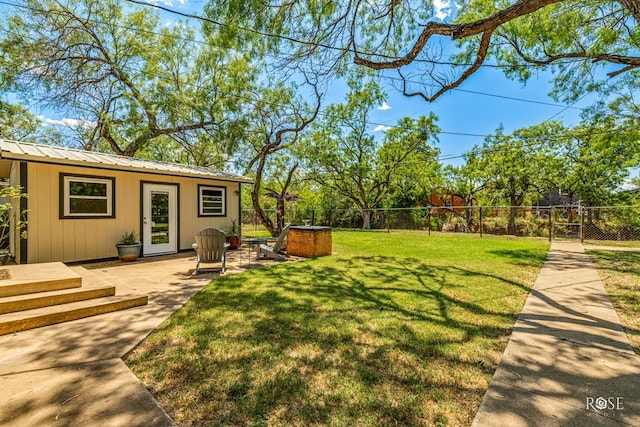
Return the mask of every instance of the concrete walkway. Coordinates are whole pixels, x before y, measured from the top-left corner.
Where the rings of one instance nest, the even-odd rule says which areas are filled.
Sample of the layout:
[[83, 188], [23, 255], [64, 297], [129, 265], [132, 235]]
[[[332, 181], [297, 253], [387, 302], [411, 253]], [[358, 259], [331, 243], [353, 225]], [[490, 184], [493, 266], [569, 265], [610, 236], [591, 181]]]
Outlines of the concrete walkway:
[[[83, 282], [111, 284], [116, 286], [118, 295], [149, 295], [149, 305], [18, 333], [0, 337], [0, 426], [128, 426], [171, 426], [173, 422], [121, 359], [176, 310], [214, 278], [215, 274], [192, 275], [196, 258], [190, 254], [159, 258], [151, 258], [130, 264], [106, 263], [73, 269], [83, 276]], [[227, 263], [229, 275], [247, 269], [248, 255], [237, 252], [232, 253]], [[266, 263], [254, 261], [249, 267], [258, 267]]]
[[598, 274], [580, 243], [568, 242], [554, 242], [546, 262], [515, 325], [513, 333], [474, 421], [475, 427], [516, 426], [601, 426], [640, 425], [640, 359], [632, 350]]

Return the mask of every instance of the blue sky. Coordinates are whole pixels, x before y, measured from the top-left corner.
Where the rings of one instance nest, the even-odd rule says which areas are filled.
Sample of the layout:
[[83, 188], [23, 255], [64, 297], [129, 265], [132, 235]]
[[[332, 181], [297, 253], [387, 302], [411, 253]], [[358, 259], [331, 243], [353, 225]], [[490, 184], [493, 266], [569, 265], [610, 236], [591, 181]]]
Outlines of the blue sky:
[[[403, 96], [400, 92], [389, 89], [389, 98], [384, 110], [379, 109], [374, 115], [373, 122], [391, 125], [403, 116], [418, 117], [433, 111], [439, 118], [438, 124], [443, 132], [439, 137], [441, 156], [445, 157], [459, 155], [484, 141], [484, 137], [478, 136], [454, 135], [448, 133], [460, 133], [478, 135], [491, 135], [502, 125], [506, 134], [520, 128], [536, 125], [550, 119], [562, 121], [567, 125], [576, 124], [580, 121], [581, 108], [589, 107], [592, 97], [586, 97], [570, 108], [566, 108], [546, 95], [551, 91], [551, 73], [544, 73], [533, 78], [525, 85], [519, 82], [508, 80], [500, 70], [483, 68], [462, 84], [459, 88], [444, 95], [433, 103], [429, 103], [417, 97], [409, 98]], [[450, 163], [459, 164], [461, 159], [452, 159]], [[479, 92], [497, 96], [482, 95], [468, 92]], [[499, 98], [501, 97], [517, 98], [522, 100]], [[544, 105], [538, 103], [555, 104]]]

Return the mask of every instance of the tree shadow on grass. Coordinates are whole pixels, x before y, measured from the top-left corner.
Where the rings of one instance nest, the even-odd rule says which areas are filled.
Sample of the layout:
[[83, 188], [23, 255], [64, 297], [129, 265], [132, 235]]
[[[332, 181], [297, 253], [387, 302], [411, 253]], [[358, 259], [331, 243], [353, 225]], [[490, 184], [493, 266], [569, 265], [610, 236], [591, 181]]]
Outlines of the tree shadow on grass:
[[[456, 424], [470, 424], [529, 289], [529, 285], [490, 274], [449, 266], [434, 266], [422, 260], [379, 256], [363, 256], [280, 265], [242, 275], [221, 277], [197, 295], [130, 356], [128, 362], [181, 425], [294, 424], [429, 425], [444, 421]], [[175, 394], [192, 396], [184, 401]]]
[[600, 271], [601, 276], [611, 300], [619, 315], [624, 329], [628, 335], [635, 352], [640, 355], [640, 335], [638, 318], [640, 313], [640, 252], [605, 250], [591, 250], [586, 252], [595, 262]]
[[617, 272], [639, 276], [640, 276], [640, 252], [604, 250], [591, 250], [586, 253], [604, 262], [607, 268]]
[[510, 263], [520, 266], [540, 267], [548, 257], [546, 251], [535, 249], [498, 249], [489, 251], [487, 252], [496, 255]]

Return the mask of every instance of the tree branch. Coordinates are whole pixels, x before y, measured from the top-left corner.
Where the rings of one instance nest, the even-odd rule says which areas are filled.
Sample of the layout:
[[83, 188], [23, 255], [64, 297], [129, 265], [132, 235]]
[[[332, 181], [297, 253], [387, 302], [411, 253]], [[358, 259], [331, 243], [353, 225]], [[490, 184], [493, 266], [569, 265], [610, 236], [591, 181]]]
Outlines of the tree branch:
[[480, 34], [491, 33], [499, 26], [518, 18], [534, 12], [546, 6], [556, 3], [561, 2], [566, 0], [520, 0], [512, 5], [489, 16], [469, 23], [455, 24], [438, 23], [431, 21], [425, 25], [423, 30], [416, 42], [405, 56], [389, 61], [375, 61], [364, 58], [356, 54], [354, 61], [355, 64], [378, 70], [385, 69], [395, 69], [412, 63], [424, 49], [431, 37], [437, 35], [450, 37], [452, 41]]

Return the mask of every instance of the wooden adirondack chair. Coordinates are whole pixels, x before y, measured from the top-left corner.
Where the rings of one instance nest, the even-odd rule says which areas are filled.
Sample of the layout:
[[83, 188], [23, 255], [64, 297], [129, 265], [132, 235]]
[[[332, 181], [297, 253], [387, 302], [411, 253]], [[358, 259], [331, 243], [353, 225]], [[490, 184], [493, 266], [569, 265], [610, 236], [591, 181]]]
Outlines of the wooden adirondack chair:
[[193, 246], [196, 252], [196, 268], [195, 272], [197, 275], [200, 271], [200, 263], [222, 263], [221, 269], [221, 273], [224, 273], [226, 268], [226, 258], [225, 233], [217, 228], [206, 228], [199, 231], [195, 236], [196, 242]]
[[286, 256], [283, 251], [283, 249], [285, 246], [285, 240], [287, 236], [289, 229], [289, 225], [286, 225], [278, 237], [273, 247], [266, 244], [259, 244], [258, 257], [264, 258], [268, 258], [278, 260], [285, 260]]

